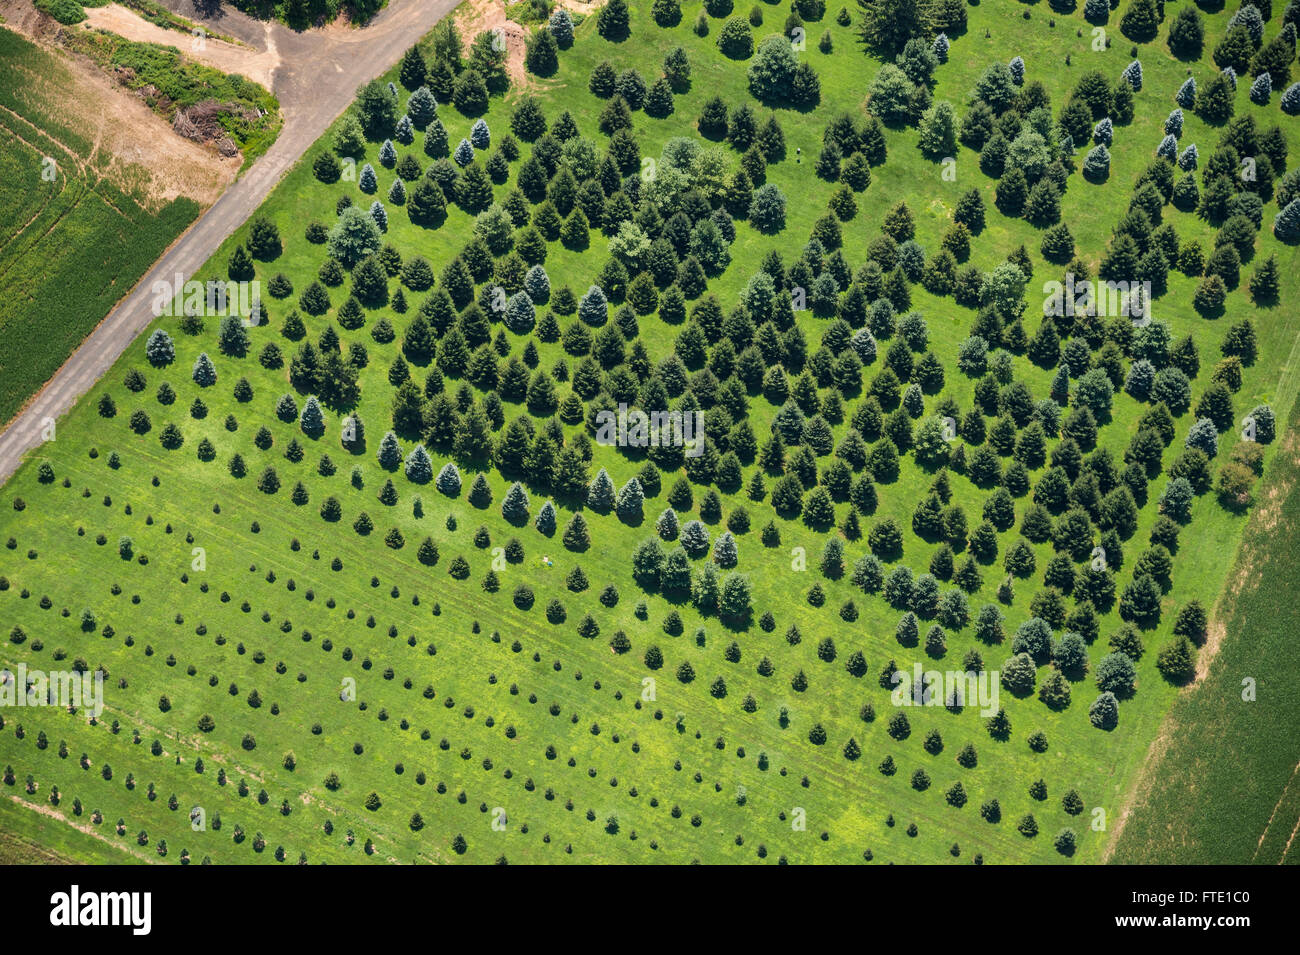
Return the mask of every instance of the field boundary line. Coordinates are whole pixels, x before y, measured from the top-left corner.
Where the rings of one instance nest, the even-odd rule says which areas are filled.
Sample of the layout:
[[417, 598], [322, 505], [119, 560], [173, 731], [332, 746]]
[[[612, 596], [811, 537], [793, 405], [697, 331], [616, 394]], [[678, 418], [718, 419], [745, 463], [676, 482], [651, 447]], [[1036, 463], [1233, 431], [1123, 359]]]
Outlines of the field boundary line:
[[[1200, 650], [1195, 678], [1179, 691], [1170, 707], [1162, 717], [1157, 731], [1120, 807], [1118, 822], [1103, 848], [1100, 861], [1104, 864], [1111, 862], [1126, 823], [1141, 793], [1149, 790], [1164, 761], [1166, 751], [1162, 745], [1170, 742], [1174, 716], [1174, 709], [1185, 694], [1192, 692], [1208, 678], [1209, 671], [1222, 649], [1222, 639], [1217, 644], [1211, 637]], [[1247, 535], [1269, 518], [1268, 508], [1258, 506], [1252, 509], [1234, 555], [1229, 575], [1223, 581], [1210, 613], [1210, 620], [1222, 620], [1234, 613], [1251, 565], [1245, 553]], [[1295, 474], [1279, 473], [1279, 461], [1291, 471], [1300, 470], [1300, 456], [1287, 457], [1300, 437], [1300, 422], [1292, 422], [1291, 426], [1277, 438], [1278, 451], [1268, 477], [1260, 491], [1278, 489], [1282, 495], [1291, 494], [1295, 481]], [[1300, 336], [1296, 337], [1292, 355], [1300, 354]]]

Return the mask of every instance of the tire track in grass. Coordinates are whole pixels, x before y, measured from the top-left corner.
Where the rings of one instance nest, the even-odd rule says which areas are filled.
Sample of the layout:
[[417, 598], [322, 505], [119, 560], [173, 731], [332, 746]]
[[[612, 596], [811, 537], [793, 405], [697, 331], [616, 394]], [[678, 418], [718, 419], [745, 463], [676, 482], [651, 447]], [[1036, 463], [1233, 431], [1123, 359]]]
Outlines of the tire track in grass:
[[137, 859], [142, 862], [151, 863], [155, 861], [147, 855], [134, 850], [127, 846], [116, 843], [104, 836], [89, 825], [74, 823], [63, 814], [52, 807], [27, 801], [16, 795], [10, 795], [10, 799], [16, 804], [21, 807], [67, 825]]
[[[52, 192], [47, 196], [40, 209], [0, 244], [0, 255], [4, 255], [11, 244], [24, 238], [26, 232], [45, 212], [50, 205], [62, 196], [69, 186], [69, 179], [63, 168], [55, 163], [56, 172], [62, 177], [62, 183], [56, 193]], [[43, 155], [43, 151], [23, 136], [9, 124], [2, 127], [8, 133], [39, 156]], [[46, 137], [55, 145], [66, 152], [76, 166], [78, 173], [84, 176], [85, 169], [79, 157], [68, 146], [50, 137]], [[75, 197], [69, 207], [56, 218], [54, 224], [43, 235], [36, 238], [32, 244], [38, 244], [70, 212], [80, 203], [81, 197]], [[23, 123], [31, 124], [21, 116], [1, 104], [0, 110]], [[22, 258], [17, 254], [9, 265], [0, 268], [0, 278]]]
[[[141, 717], [139, 713], [127, 710], [113, 710], [121, 713], [156, 735], [174, 739], [174, 734], [160, 730]], [[248, 777], [256, 780], [259, 784], [264, 781], [262, 776], [252, 771], [241, 767], [241, 771]], [[180, 742], [187, 744], [192, 744], [192, 740], [187, 739]]]
[[[864, 781], [850, 781], [850, 775], [855, 769], [839, 763], [831, 753], [818, 750], [811, 757], [802, 757], [807, 760], [803, 767], [796, 765], [793, 770], [796, 777], [806, 770], [814, 777], [831, 785], [834, 791], [851, 792], [855, 797], [860, 795]], [[445, 586], [437, 590], [436, 596], [446, 601], [449, 607], [462, 614], [467, 620], [483, 608], [476, 599], [477, 595], [465, 593], [459, 585]], [[258, 561], [277, 565], [285, 556], [267, 542], [269, 538], [258, 537], [246, 540], [240, 554], [244, 557], [256, 557]], [[548, 653], [566, 653], [572, 648], [557, 636], [549, 636], [550, 630], [536, 630], [525, 614], [506, 611], [518, 619], [521, 631], [534, 635], [545, 644]], [[927, 805], [910, 807], [910, 818], [926, 825], [935, 825], [943, 829], [950, 825], [946, 820], [940, 820], [939, 815], [945, 812], [943, 806], [931, 807]], [[349, 561], [363, 561], [368, 557], [373, 558], [363, 543], [350, 541], [345, 551]], [[419, 570], [399, 563], [396, 568], [403, 575], [399, 582], [406, 588], [410, 583], [410, 571], [415, 570], [417, 585], [429, 582]], [[226, 527], [218, 527], [215, 519], [204, 516], [200, 522], [207, 530], [201, 533], [217, 533], [226, 531]], [[144, 451], [144, 457], [157, 464], [168, 460], [150, 444]], [[867, 784], [865, 788], [879, 797], [890, 790], [889, 783], [877, 783], [873, 785]], [[163, 496], [163, 500], [152, 501], [145, 508], [157, 503], [161, 509], [154, 512], [166, 519], [168, 501], [161, 490], [158, 495]], [[702, 735], [711, 738], [715, 730], [704, 725], [709, 716], [706, 712], [700, 727]], [[233, 520], [240, 520], [230, 504], [223, 511], [223, 517]], [[692, 711], [699, 706], [707, 706], [707, 701], [701, 701], [692, 705]], [[753, 732], [753, 718], [745, 720]], [[865, 775], [871, 771], [863, 767], [857, 771]], [[702, 753], [707, 754], [712, 752], [706, 745]], [[186, 517], [191, 521], [195, 521], [195, 515], [190, 514]], [[216, 493], [218, 485], [211, 485], [211, 490]], [[744, 740], [746, 747], [752, 745], [751, 740]], [[719, 770], [724, 779], [726, 770]], [[295, 513], [286, 509], [286, 515]], [[978, 784], [974, 781], [969, 780], [974, 787]], [[573, 695], [577, 695], [577, 690], [571, 690]], [[1008, 845], [1003, 848], [1013, 852]], [[414, 614], [410, 611], [405, 611], [409, 616]], [[1014, 837], [1007, 840], [1014, 843]]]
[[[10, 244], [21, 238], [28, 228], [42, 216], [51, 203], [61, 196], [68, 186], [67, 176], [56, 165], [56, 169], [62, 177], [63, 181], [58, 190], [47, 195], [39, 208], [26, 222], [22, 223], [6, 238], [0, 242], [0, 256], [4, 255]], [[19, 135], [10, 127], [4, 126], [3, 131], [9, 133], [14, 139], [30, 148], [39, 155], [39, 151], [29, 142]], [[0, 271], [1, 276], [7, 268]]]
[[[1300, 824], [1300, 786], [1295, 785], [1300, 768], [1298, 763], [1271, 814], [1259, 837], [1255, 852], [1251, 857], [1252, 862], [1281, 864], [1286, 858]], [[1297, 822], [1291, 825], [1293, 817]], [[1274, 822], [1279, 824], [1275, 829]]]
[[[251, 804], [243, 801], [252, 797], [240, 797], [238, 802], [231, 796], [239, 781], [234, 775], [229, 775], [222, 795], [225, 799], [224, 804], [214, 807], [217, 813], [224, 811], [232, 818], [230, 825], [241, 824], [241, 820], [235, 817], [242, 815], [250, 830], [255, 830], [258, 823], [264, 821], [253, 815]], [[392, 836], [393, 826], [382, 823], [373, 818], [363, 818], [349, 807], [339, 806], [333, 811], [336, 816], [340, 813], [345, 814], [344, 824], [349, 824], [360, 830], [368, 832], [375, 840], [377, 844], [385, 840], [395, 842]], [[308, 844], [307, 833], [315, 831], [315, 827], [300, 817], [284, 824], [288, 829], [276, 830], [278, 838], [283, 838], [286, 833], [300, 837], [304, 845]], [[40, 804], [24, 803], [25, 806], [70, 824], [75, 828], [104, 839], [91, 828], [82, 824], [73, 823], [61, 814], [52, 811], [46, 812]], [[138, 806], [139, 811], [132, 816], [134, 821], [128, 824], [128, 830], [138, 824], [157, 830], [160, 826], [155, 818], [145, 818], [144, 812], [150, 807]], [[77, 784], [75, 778], [70, 782], [63, 780], [54, 780], [49, 775], [39, 776], [34, 772], [38, 786], [48, 782], [53, 785], [64, 783], [62, 788], [66, 790], [65, 799], [72, 794]], [[180, 767], [174, 767], [164, 762], [151, 768], [148, 764], [137, 765], [133, 763], [128, 767], [142, 777], [152, 768], [155, 772], [164, 768], [188, 768], [188, 764], [182, 763]], [[35, 713], [29, 733], [41, 729], [42, 725], [34, 721], [51, 713], [51, 710], [42, 710], [39, 714]], [[209, 751], [204, 750], [203, 755], [220, 764], [228, 761], [220, 758], [222, 754], [217, 750]], [[200, 804], [212, 805], [211, 801], [201, 794], [195, 795], [187, 791], [186, 801], [201, 800]], [[264, 789], [262, 778], [256, 774], [245, 772], [241, 769], [241, 774], [245, 776], [245, 781], [252, 780]], [[92, 742], [80, 741], [89, 751], [97, 749], [96, 743], [104, 742], [96, 737]], [[80, 725], [73, 731], [72, 736], [79, 739], [78, 732], [91, 733], [87, 725]], [[46, 729], [61, 736], [66, 727], [49, 725]], [[106, 711], [118, 712], [131, 720], [130, 711], [107, 707]], [[135, 789], [140, 792], [147, 781], [138, 778]], [[152, 806], [162, 806], [166, 804], [150, 800]], [[145, 861], [154, 861], [150, 856], [140, 856]], [[176, 754], [165, 752], [157, 759]], [[139, 721], [141, 726], [149, 728], [147, 722]], [[165, 821], [172, 817], [163, 814], [161, 818]], [[123, 725], [122, 730], [128, 730], [134, 727]], [[190, 746], [191, 751], [197, 751], [198, 747]], [[218, 783], [212, 782], [211, 787], [218, 787]], [[97, 762], [97, 758], [92, 758], [92, 763]], [[115, 845], [111, 840], [103, 839]], [[94, 780], [99, 778], [96, 773]], [[272, 804], [269, 799], [267, 805]]]
[[[849, 792], [857, 802], [864, 787], [873, 798], [889, 799], [901, 785], [878, 781], [865, 766], [856, 770], [835, 760], [833, 753], [818, 750], [809, 756], [804, 767], [810, 776], [828, 781], [835, 790]], [[202, 512], [185, 514], [185, 520], [201, 525], [204, 529], [200, 534], [210, 534], [214, 537], [230, 533], [225, 521], [242, 521], [238, 507], [249, 504], [251, 498], [240, 494], [241, 500], [233, 504], [225, 500], [221, 521]], [[434, 594], [467, 620], [483, 609], [478, 595], [465, 592], [460, 585], [445, 585]], [[534, 635], [544, 643], [548, 653], [568, 653], [572, 648], [557, 635], [552, 636], [549, 629], [535, 629], [534, 622], [526, 615], [506, 607], [505, 619], [513, 618], [523, 632]], [[241, 558], [257, 557], [280, 567], [286, 556], [267, 542], [269, 538], [259, 536], [242, 539]], [[940, 818], [947, 810], [942, 804], [931, 806], [927, 803], [909, 806], [900, 816], [910, 812], [910, 817], [925, 825], [935, 825], [946, 832], [951, 825], [950, 817]], [[150, 465], [161, 465], [165, 471], [173, 459], [150, 442], [133, 449], [144, 464], [140, 479], [148, 472]], [[277, 528], [307, 534], [317, 525], [286, 506], [277, 517]], [[341, 540], [347, 542], [339, 552], [347, 556], [348, 562], [363, 566], [374, 559], [372, 551], [362, 542], [352, 540], [351, 536], [345, 534]], [[146, 487], [141, 490], [149, 499], [146, 508], [156, 506], [154, 513], [166, 518], [170, 511], [170, 499], [166, 490], [151, 491]], [[414, 578], [417, 588], [430, 582], [425, 571], [399, 563], [395, 566], [402, 576], [397, 581], [406, 589]], [[217, 500], [228, 497], [231, 492], [227, 485], [200, 480], [207, 485], [207, 499]], [[1009, 832], [1000, 839], [995, 839], [1011, 856], [1024, 851], [1011, 848], [1017, 838]], [[850, 782], [850, 774], [856, 771], [866, 776], [862, 782]], [[701, 726], [702, 734], [711, 737], [715, 730], [709, 729], [705, 734], [704, 721], [708, 718], [706, 713]], [[1007, 827], [990, 828], [989, 835], [999, 834]], [[701, 706], [707, 706], [707, 700], [692, 704], [692, 711]], [[967, 778], [974, 788], [978, 781]], [[980, 795], [977, 787], [974, 799]], [[797, 776], [801, 767], [795, 766]], [[416, 627], [423, 626], [417, 620]]]

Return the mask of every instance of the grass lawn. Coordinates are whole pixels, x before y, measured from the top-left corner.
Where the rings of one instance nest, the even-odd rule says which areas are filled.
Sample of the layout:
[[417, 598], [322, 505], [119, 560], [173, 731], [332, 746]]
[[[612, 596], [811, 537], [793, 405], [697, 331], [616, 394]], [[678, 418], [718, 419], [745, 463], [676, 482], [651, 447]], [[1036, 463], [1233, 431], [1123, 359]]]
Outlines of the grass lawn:
[[[0, 493], [2, 619], [23, 632], [0, 650], [0, 664], [57, 671], [78, 660], [107, 669], [105, 712], [96, 725], [53, 708], [3, 711], [0, 757], [15, 773], [5, 793], [41, 803], [83, 825], [140, 858], [224, 862], [326, 861], [833, 862], [1097, 862], [1160, 725], [1179, 694], [1155, 668], [1181, 605], [1216, 604], [1248, 520], [1202, 494], [1183, 530], [1158, 626], [1143, 632], [1136, 691], [1111, 732], [1091, 726], [1092, 675], [1073, 683], [1073, 704], [1061, 711], [1002, 692], [1011, 737], [993, 740], [976, 709], [910, 708], [910, 736], [894, 741], [885, 729], [895, 709], [878, 678], [888, 662], [955, 670], [971, 648], [998, 670], [1011, 647], [980, 645], [969, 626], [949, 633], [943, 661], [895, 641], [899, 610], [817, 570], [828, 533], [775, 515], [769, 501], [722, 493], [723, 514], [746, 507], [753, 529], [739, 536], [739, 568], [752, 582], [752, 622], [736, 628], [636, 587], [630, 563], [679, 475], [666, 472], [638, 527], [586, 510], [593, 543], [582, 553], [499, 515], [510, 480], [488, 469], [492, 504], [478, 509], [465, 499], [475, 468], [454, 500], [395, 474], [396, 505], [376, 499], [387, 476], [375, 459], [396, 391], [387, 379], [412, 311], [370, 310], [362, 330], [304, 316], [312, 342], [326, 326], [369, 351], [356, 412], [366, 424], [367, 450], [354, 456], [339, 444], [340, 410], [327, 410], [325, 436], [314, 440], [272, 413], [288, 370], [263, 368], [256, 356], [267, 340], [294, 354], [279, 326], [326, 256], [302, 236], [309, 221], [331, 222], [340, 195], [369, 204], [354, 183], [321, 184], [311, 171], [329, 133], [278, 186], [260, 212], [278, 226], [285, 250], [256, 270], [263, 285], [281, 271], [295, 286], [290, 300], [269, 302], [270, 325], [253, 329], [247, 358], [219, 355], [215, 319], [195, 336], [162, 319], [177, 345], [174, 365], [150, 368], [143, 336]], [[821, 77], [822, 105], [807, 112], [779, 109], [788, 155], [766, 173], [789, 199], [786, 229], [768, 237], [737, 221], [730, 266], [708, 286], [727, 312], [770, 249], [792, 265], [835, 188], [812, 172], [826, 124], [843, 112], [859, 118], [878, 61], [865, 57], [831, 8], [801, 53]], [[657, 157], [670, 137], [691, 135], [703, 104], [716, 93], [733, 106], [748, 99], [744, 67], [717, 53], [718, 19], [705, 39], [691, 31], [700, 6], [685, 3], [680, 25], [661, 30], [637, 4], [629, 40], [610, 44], [587, 18], [553, 78], [535, 84], [549, 121], [569, 109], [584, 134], [603, 144], [587, 79], [603, 59], [655, 79], [665, 52], [680, 43], [692, 63], [692, 83], [666, 120], [633, 114], [642, 156]], [[1000, 215], [974, 151], [957, 152], [955, 183], [918, 152], [915, 128], [888, 131], [888, 154], [843, 230], [843, 258], [856, 272], [892, 204], [907, 201], [921, 246], [936, 251], [961, 192], [981, 189], [990, 225], [973, 240], [970, 263], [989, 271], [1023, 243], [1033, 260], [1025, 325], [1036, 332], [1042, 283], [1062, 273], [1039, 255], [1040, 230]], [[1112, 48], [1095, 54], [1083, 15], [991, 1], [966, 8], [970, 24], [936, 74], [935, 97], [960, 105], [984, 68], [1020, 54], [1058, 111], [1084, 71], [1099, 69], [1113, 84], [1133, 56], [1115, 28]], [[1200, 349], [1192, 406], [1206, 387], [1228, 325], [1250, 313], [1260, 349], [1233, 401], [1237, 418], [1266, 401], [1288, 422], [1297, 387], [1293, 312], [1300, 255], [1268, 232], [1276, 206], [1267, 204], [1254, 262], [1276, 255], [1283, 279], [1280, 307], [1256, 310], [1241, 282], [1220, 319], [1202, 319], [1190, 305], [1195, 281], [1173, 272], [1153, 314]], [[1095, 266], [1157, 144], [1187, 66], [1166, 54], [1162, 38], [1179, 7], [1168, 3], [1161, 41], [1140, 48], [1145, 76], [1131, 125], [1117, 127], [1110, 179], [1098, 186], [1072, 175], [1061, 205], [1082, 256]], [[949, 396], [968, 411], [976, 386], [955, 365], [976, 313], [914, 285], [911, 292], [947, 381], [925, 410]], [[902, 563], [922, 575], [935, 549], [911, 532], [911, 514], [935, 477], [905, 454], [897, 480], [878, 482], [879, 503], [862, 528], [892, 516], [905, 528]], [[436, 231], [413, 226], [402, 208], [389, 203], [387, 241], [405, 257], [424, 255], [438, 272], [471, 238], [473, 219], [454, 207]], [[585, 291], [609, 256], [595, 229], [590, 249], [577, 253], [550, 242], [545, 265], [553, 286]], [[1146, 405], [1118, 391], [1097, 443], [1121, 460]], [[1122, 594], [1156, 518], [1165, 475], [1154, 479], [1115, 581]], [[1053, 549], [1035, 544], [1038, 571], [1014, 584], [1005, 624], [1008, 636], [1025, 620]], [[654, 362], [669, 355], [681, 329], [642, 315], [638, 337]], [[989, 493], [953, 472], [951, 492], [975, 529]], [[1276, 106], [1253, 107], [1241, 88], [1234, 102], [1263, 128], [1280, 123], [1294, 149], [1296, 123]], [[604, 466], [620, 488], [644, 461], [596, 446], [590, 472]], [[999, 535], [999, 554], [970, 605], [993, 603], [1016, 527]], [[1207, 52], [1190, 70], [1204, 85], [1229, 13], [1207, 16]], [[1210, 249], [1213, 228], [1166, 205], [1164, 220]], [[750, 393], [747, 418], [763, 444], [778, 406]], [[1183, 138], [1209, 157], [1219, 133], [1189, 113]], [[1044, 398], [1053, 374], [1016, 356], [1014, 375]], [[534, 340], [541, 369], [579, 362], [558, 344]], [[214, 358], [219, 381], [203, 390], [189, 376], [200, 351]], [[1095, 669], [1121, 619], [1111, 608], [1088, 655]], [[438, 110], [453, 147], [472, 125], [447, 105]], [[497, 142], [509, 127], [510, 95], [485, 114]], [[829, 321], [798, 313], [811, 355]], [[242, 233], [232, 237], [203, 274], [221, 277]], [[382, 314], [399, 330], [396, 342], [378, 343], [368, 334]], [[789, 8], [763, 4], [764, 34], [779, 31]], [[521, 564], [498, 560], [494, 551], [516, 536], [526, 552]], [[1078, 850], [1066, 858], [1052, 844], [1065, 826], [1078, 833]], [[157, 435], [171, 421], [185, 436], [180, 450], [164, 450]], [[1162, 464], [1170, 466], [1195, 416], [1185, 414]], [[343, 520], [327, 524], [317, 511], [329, 495], [341, 501]], [[46, 843], [77, 858], [102, 858], [98, 846]], [[139, 437], [127, 425], [136, 408], [149, 413], [153, 430]], [[281, 489], [261, 494], [256, 476], [273, 464]], [[431, 568], [415, 558], [426, 536], [441, 555]], [[564, 580], [579, 565], [591, 587], [572, 594]], [[510, 600], [519, 583], [537, 594], [527, 612]], [[867, 552], [866, 539], [846, 541], [848, 566]], [[774, 518], [780, 545], [760, 544], [760, 528]], [[238, 451], [249, 476], [234, 480], [225, 464]], [[855, 649], [868, 661], [862, 678], [844, 667]], [[123, 386], [131, 368], [148, 378], [138, 395]], [[954, 758], [968, 741], [979, 751], [972, 769]], [[957, 809], [944, 796], [958, 780], [969, 798]], [[549, 624], [543, 608], [560, 599], [567, 619]], [[1001, 821], [981, 819], [981, 803], [997, 798]], [[1085, 811], [1067, 814], [1061, 797], [1078, 791]], [[576, 633], [586, 613], [600, 626], [592, 640]], [[95, 413], [101, 393], [113, 396], [116, 417]], [[375, 522], [369, 536], [351, 529], [361, 510]], [[469, 562], [468, 580], [447, 574], [456, 556]], [[251, 402], [231, 396], [240, 376], [252, 386]], [[662, 629], [670, 610], [683, 618], [680, 636]], [[665, 658], [656, 672], [642, 662], [651, 645]], [[609, 641], [621, 629], [632, 650], [614, 654]], [[195, 457], [203, 437], [215, 444], [215, 461]], [[310, 500], [295, 507], [289, 491], [301, 480]], [[619, 589], [616, 607], [597, 599], [607, 583]], [[836, 611], [852, 598], [860, 615], [849, 623]], [[268, 451], [253, 442], [263, 424], [275, 439]], [[306, 450], [300, 463], [283, 455], [295, 438]], [[1274, 445], [1255, 495], [1267, 495]], [[163, 381], [177, 393], [169, 406], [154, 397]], [[392, 179], [368, 146], [385, 194]], [[1016, 829], [1026, 813], [1037, 821], [1036, 837]], [[578, 505], [559, 500], [561, 531]], [[818, 658], [824, 637], [835, 641], [835, 660]], [[931, 729], [943, 736], [938, 753], [922, 746]], [[400, 529], [405, 547], [385, 547], [389, 529]], [[683, 684], [674, 675], [687, 660], [697, 676]], [[826, 595], [820, 608], [805, 599], [816, 583]], [[526, 339], [509, 335], [510, 354], [522, 354]], [[533, 516], [549, 495], [530, 489]], [[1027, 741], [1040, 730], [1048, 743], [1039, 753]], [[332, 288], [333, 316], [347, 294]], [[326, 453], [338, 471], [317, 473]], [[451, 456], [433, 449], [435, 472]], [[1236, 437], [1221, 437], [1219, 462]], [[506, 402], [507, 421], [526, 408]], [[494, 569], [499, 591], [481, 586]], [[205, 415], [187, 411], [201, 394]]]

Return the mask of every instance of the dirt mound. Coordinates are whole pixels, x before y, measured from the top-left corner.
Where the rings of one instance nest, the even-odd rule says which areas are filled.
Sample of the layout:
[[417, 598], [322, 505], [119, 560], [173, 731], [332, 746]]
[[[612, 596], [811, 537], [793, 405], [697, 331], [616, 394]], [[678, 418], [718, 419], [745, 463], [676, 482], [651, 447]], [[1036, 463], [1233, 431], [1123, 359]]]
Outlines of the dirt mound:
[[237, 144], [227, 135], [220, 121], [221, 114], [230, 111], [230, 105], [209, 99], [177, 111], [173, 117], [172, 128], [179, 135], [194, 142], [205, 143], [212, 143], [223, 157], [231, 157], [238, 154]]

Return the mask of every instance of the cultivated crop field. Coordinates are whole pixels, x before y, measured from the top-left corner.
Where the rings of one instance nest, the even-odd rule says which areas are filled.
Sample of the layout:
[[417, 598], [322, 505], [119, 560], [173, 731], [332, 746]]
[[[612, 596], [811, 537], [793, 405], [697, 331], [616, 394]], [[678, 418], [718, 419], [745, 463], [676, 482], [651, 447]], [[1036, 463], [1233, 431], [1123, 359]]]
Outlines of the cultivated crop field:
[[[1300, 178], [1295, 167], [1294, 6], [1266, 13], [1125, 0], [1117, 7], [940, 2], [908, 33], [910, 4], [633, 4], [617, 1], [583, 19], [556, 12], [529, 40], [527, 89], [509, 88], [501, 49], [441, 25], [336, 123], [198, 278], [261, 284], [260, 325], [180, 305], [137, 342], [0, 493], [0, 665], [105, 673], [101, 716], [54, 707], [0, 708], [5, 827], [72, 859], [165, 862], [1101, 862], [1167, 712], [1223, 640], [1214, 612], [1294, 406]], [[620, 406], [703, 417], [699, 445], [644, 448], [612, 444], [600, 413]], [[1149, 310], [1044, 316], [1044, 303], [1066, 278], [1151, 286]], [[925, 670], [986, 676], [998, 696], [907, 700], [890, 675]]]
[[1300, 824], [1300, 793], [1289, 714], [1296, 713], [1297, 659], [1290, 649], [1292, 611], [1284, 582], [1292, 573], [1300, 496], [1296, 492], [1296, 429], [1290, 428], [1276, 457], [1267, 498], [1248, 527], [1216, 624], [1224, 634], [1223, 650], [1207, 678], [1175, 703], [1163, 734], [1168, 740], [1145, 770], [1132, 813], [1111, 855], [1119, 863], [1176, 864], [1296, 864], [1300, 854], [1295, 835]]
[[0, 29], [0, 53], [7, 67], [0, 78], [0, 207], [4, 214], [0, 238], [0, 419], [8, 421], [26, 399], [53, 374], [71, 351], [198, 213], [198, 204], [184, 197], [157, 204], [143, 191], [126, 194], [120, 170], [108, 175], [111, 158], [70, 123], [62, 96], [76, 90], [69, 70], [58, 58], [7, 29]]

